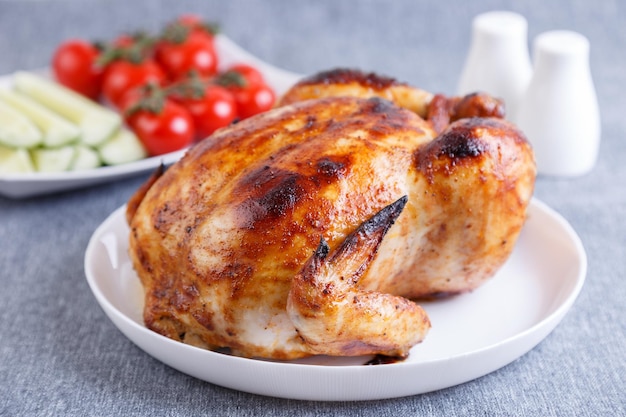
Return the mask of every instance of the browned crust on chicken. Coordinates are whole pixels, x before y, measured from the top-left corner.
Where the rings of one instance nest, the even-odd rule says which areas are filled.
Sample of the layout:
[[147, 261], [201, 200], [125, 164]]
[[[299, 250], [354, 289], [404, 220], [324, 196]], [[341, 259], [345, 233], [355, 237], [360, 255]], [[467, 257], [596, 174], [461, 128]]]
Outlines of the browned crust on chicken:
[[[413, 237], [416, 241], [412, 245], [402, 248], [403, 256], [412, 261], [410, 270], [400, 269], [394, 277], [383, 282], [369, 278], [377, 275], [378, 271], [372, 271], [362, 283], [365, 288], [402, 295], [409, 298], [430, 298], [462, 293], [475, 289], [495, 274], [511, 253], [526, 218], [526, 209], [532, 195], [536, 170], [532, 150], [523, 134], [509, 122], [495, 118], [473, 118], [456, 121], [433, 141], [419, 148], [414, 154], [419, 193], [418, 204], [421, 212], [416, 214]], [[375, 266], [387, 272], [393, 266], [380, 263]], [[394, 243], [385, 240], [381, 251], [387, 250], [384, 245]]]
[[[227, 347], [240, 356], [290, 359], [316, 354], [346, 355], [372, 353], [403, 355], [424, 337], [429, 322], [423, 311], [408, 299], [471, 291], [493, 275], [510, 254], [524, 222], [534, 183], [535, 167], [531, 149], [521, 132], [508, 122], [494, 118], [475, 118], [456, 121], [437, 136], [431, 125], [413, 113], [376, 96], [368, 99], [353, 97], [331, 97], [301, 101], [243, 121], [200, 142], [152, 184], [146, 192], [140, 189], [136, 211], [129, 210], [131, 260], [146, 290], [144, 321], [149, 328], [176, 340], [212, 349]], [[405, 194], [409, 198], [392, 226], [372, 240], [363, 238], [357, 231]], [[339, 311], [354, 323], [356, 331], [325, 321]], [[383, 314], [389, 305], [402, 306], [394, 317], [375, 320], [368, 305]], [[416, 323], [402, 332], [393, 332], [393, 323]], [[350, 259], [360, 259], [363, 269], [352, 267]], [[387, 325], [388, 340], [379, 338]], [[327, 250], [320, 250], [320, 239], [327, 243]], [[356, 278], [346, 286], [345, 276]]]
[[403, 357], [408, 356], [408, 350], [423, 339], [430, 328], [430, 321], [422, 308], [405, 298], [388, 294], [362, 290], [359, 286], [360, 279], [377, 253], [383, 238], [400, 214], [409, 199], [405, 196], [384, 208], [350, 234], [333, 253], [323, 238], [317, 249], [293, 280], [288, 298], [287, 310], [290, 319], [303, 339], [314, 353], [339, 356], [355, 356], [369, 354], [383, 354], [388, 356]]
[[386, 99], [401, 107], [406, 108], [423, 117], [427, 116], [428, 106], [433, 94], [399, 81], [393, 78], [365, 72], [355, 69], [339, 68], [322, 72], [301, 80], [288, 91], [280, 100], [279, 105], [284, 105], [315, 98], [346, 96], [368, 98], [377, 97]]
[[317, 73], [300, 81], [299, 85], [307, 85], [324, 84], [328, 85], [335, 84], [349, 84], [356, 83], [366, 88], [370, 88], [377, 91], [382, 91], [391, 87], [400, 86], [408, 86], [408, 84], [397, 80], [394, 78], [385, 76], [371, 72], [365, 72], [355, 69], [338, 68]]
[[426, 118], [432, 125], [435, 131], [439, 133], [443, 131], [450, 123], [464, 118], [483, 117], [505, 118], [505, 110], [503, 101], [481, 92], [475, 92], [462, 97], [454, 97], [450, 98], [440, 94], [435, 95], [429, 103]]
[[[236, 354], [281, 358], [305, 356], [314, 353], [302, 340], [286, 316], [286, 303], [291, 281], [314, 251], [323, 236], [332, 249], [362, 223], [407, 191], [404, 179], [412, 163], [411, 147], [430, 140], [433, 134], [428, 124], [410, 112], [379, 99], [366, 100], [344, 97], [304, 102], [281, 108], [223, 130], [197, 145], [158, 179], [146, 194], [131, 222], [130, 254], [146, 292], [145, 322], [148, 327], [169, 337], [210, 347], [230, 346]], [[258, 326], [282, 341], [275, 346], [254, 342], [248, 326]], [[388, 181], [371, 180], [387, 176]], [[263, 324], [253, 323], [256, 316]]]
[[364, 72], [357, 69], [338, 68], [332, 70], [324, 71], [303, 79], [294, 85], [280, 100], [279, 105], [284, 105], [305, 100], [326, 97], [348, 96], [365, 98], [378, 97], [388, 100], [401, 107], [411, 110], [429, 122], [437, 133], [442, 132], [450, 123], [464, 118], [479, 117], [488, 117], [505, 118], [505, 107], [503, 101], [483, 92], [476, 92], [460, 97], [449, 97], [442, 94], [433, 94], [412, 86], [405, 82], [401, 82], [393, 78], [370, 72]]

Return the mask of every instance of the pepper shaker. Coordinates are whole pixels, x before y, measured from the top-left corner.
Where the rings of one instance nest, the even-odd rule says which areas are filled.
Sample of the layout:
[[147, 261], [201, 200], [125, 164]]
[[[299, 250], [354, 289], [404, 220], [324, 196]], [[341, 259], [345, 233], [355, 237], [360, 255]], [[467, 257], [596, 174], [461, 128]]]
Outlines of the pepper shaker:
[[533, 45], [534, 73], [517, 115], [518, 124], [533, 146], [539, 174], [556, 176], [578, 176], [590, 172], [596, 162], [600, 141], [600, 117], [598, 103], [589, 63], [589, 40], [579, 33], [568, 31], [548, 31], [536, 37]]
[[521, 14], [505, 11], [493, 11], [477, 15], [472, 22], [472, 32], [471, 43], [459, 82], [457, 92], [462, 95], [479, 91], [485, 92], [504, 100], [508, 119], [514, 121], [518, 106], [532, 76], [532, 68], [529, 55], [527, 33], [528, 25], [526, 20]]

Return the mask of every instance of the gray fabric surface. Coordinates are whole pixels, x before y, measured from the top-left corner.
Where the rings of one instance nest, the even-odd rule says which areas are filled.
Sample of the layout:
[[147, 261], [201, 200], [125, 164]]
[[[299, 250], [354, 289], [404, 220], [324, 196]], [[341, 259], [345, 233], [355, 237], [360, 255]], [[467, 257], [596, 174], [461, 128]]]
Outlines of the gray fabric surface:
[[104, 315], [86, 284], [83, 268], [84, 249], [94, 229], [116, 208], [123, 204], [145, 178], [139, 177], [85, 189], [20, 200], [0, 198], [0, 416], [217, 415], [355, 415], [364, 416], [439, 415], [449, 416], [486, 415], [605, 416], [626, 415], [626, 282], [626, 155], [624, 94], [626, 83], [626, 9], [620, 0], [503, 1], [495, 0], [434, 2], [403, 0], [333, 1], [149, 1], [42, 0], [38, 1], [0, 1], [0, 74], [46, 66], [55, 46], [67, 37], [105, 39], [126, 30], [159, 28], [165, 21], [184, 12], [196, 12], [221, 23], [223, 31], [236, 42], [269, 63], [304, 74], [336, 66], [349, 66], [386, 73], [433, 91], [453, 93], [468, 46], [471, 18], [479, 12], [497, 9], [515, 10], [528, 17], [530, 38], [548, 29], [571, 29], [583, 33], [591, 40], [591, 63], [602, 112], [602, 143], [598, 164], [591, 174], [575, 179], [538, 178], [535, 195], [563, 215], [580, 235], [589, 257], [588, 279], [576, 303], [560, 325], [539, 346], [508, 366], [472, 382], [428, 394], [382, 401], [325, 403], [284, 400], [242, 393], [206, 383], [178, 372], [150, 357], [125, 338]]

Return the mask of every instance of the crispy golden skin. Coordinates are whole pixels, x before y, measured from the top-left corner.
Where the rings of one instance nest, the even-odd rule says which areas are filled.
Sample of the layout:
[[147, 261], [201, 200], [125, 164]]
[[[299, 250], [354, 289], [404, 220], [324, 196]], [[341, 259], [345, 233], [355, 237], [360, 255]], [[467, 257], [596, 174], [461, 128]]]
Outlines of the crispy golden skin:
[[410, 347], [421, 341], [430, 327], [430, 322], [422, 309], [416, 304], [405, 298], [391, 294], [365, 290], [359, 286], [360, 279], [374, 257], [385, 234], [400, 214], [408, 199], [404, 196], [380, 211], [349, 234], [334, 252], [329, 253], [330, 248], [323, 238], [318, 248], [293, 279], [287, 302], [288, 317], [312, 352], [328, 355], [356, 355], [376, 353], [402, 357], [407, 355]]
[[338, 68], [332, 70], [324, 71], [303, 79], [294, 85], [280, 100], [278, 104], [283, 105], [315, 98], [348, 96], [366, 98], [379, 97], [388, 100], [401, 107], [411, 110], [430, 123], [435, 132], [440, 133], [452, 122], [465, 118], [478, 117], [491, 117], [502, 118], [506, 115], [503, 101], [482, 92], [475, 92], [462, 97], [448, 97], [441, 94], [436, 95], [389, 77], [379, 75], [375, 73], [367, 73], [354, 69]]
[[423, 118], [427, 117], [429, 104], [433, 98], [433, 94], [394, 79], [374, 73], [367, 73], [354, 69], [337, 68], [315, 74], [300, 81], [282, 96], [278, 105], [284, 105], [311, 99], [326, 97], [332, 97], [345, 96], [367, 98], [378, 97], [388, 100], [401, 107], [409, 109]]
[[130, 256], [146, 291], [144, 319], [149, 328], [171, 338], [211, 349], [226, 347], [241, 356], [289, 359], [316, 354], [344, 355], [377, 354], [403, 356], [427, 334], [430, 324], [424, 311], [406, 298], [430, 297], [471, 291], [493, 275], [508, 257], [522, 227], [534, 186], [535, 168], [532, 150], [520, 132], [508, 122], [493, 118], [461, 119], [437, 136], [431, 125], [415, 114], [379, 98], [329, 97], [286, 105], [220, 131], [192, 148], [182, 160], [172, 166], [129, 206]]

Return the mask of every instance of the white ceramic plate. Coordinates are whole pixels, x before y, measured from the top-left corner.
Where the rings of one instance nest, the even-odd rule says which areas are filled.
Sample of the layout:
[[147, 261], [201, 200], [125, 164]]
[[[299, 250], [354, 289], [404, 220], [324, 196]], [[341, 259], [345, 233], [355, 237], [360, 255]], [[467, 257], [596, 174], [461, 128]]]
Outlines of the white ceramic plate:
[[129, 339], [146, 352], [166, 364], [182, 372], [218, 385], [257, 394], [294, 399], [331, 401], [370, 400], [412, 395], [436, 390], [467, 382], [505, 366], [533, 348], [553, 330], [573, 304], [582, 287], [586, 273], [587, 263], [585, 251], [576, 233], [562, 217], [541, 202], [533, 199], [528, 220], [512, 255], [495, 277], [475, 292], [440, 301], [422, 304], [432, 320], [432, 329], [423, 343], [414, 347], [405, 361], [391, 364], [364, 366], [368, 357], [350, 358], [317, 357], [291, 362], [278, 362], [240, 358], [197, 348], [171, 340], [147, 329], [142, 321], [143, 291], [127, 255], [128, 228], [124, 218], [124, 207], [117, 210], [95, 231], [86, 249], [85, 266], [87, 281], [97, 300], [110, 319]]
[[[18, 173], [4, 174], [0, 173], [0, 195], [13, 198], [21, 198], [79, 188], [124, 178], [154, 170], [162, 163], [168, 165], [179, 159], [186, 152], [183, 150], [118, 166], [107, 166], [90, 170], [55, 173]], [[216, 47], [219, 58], [219, 70], [223, 70], [236, 63], [247, 63], [254, 64], [263, 74], [269, 85], [273, 87], [278, 95], [284, 93], [300, 76], [296, 74], [280, 69], [268, 64], [248, 53], [224, 35], [217, 35], [216, 40]], [[0, 76], [0, 88], [10, 88], [12, 81], [12, 75]], [[49, 69], [44, 69], [35, 71], [49, 76]]]

